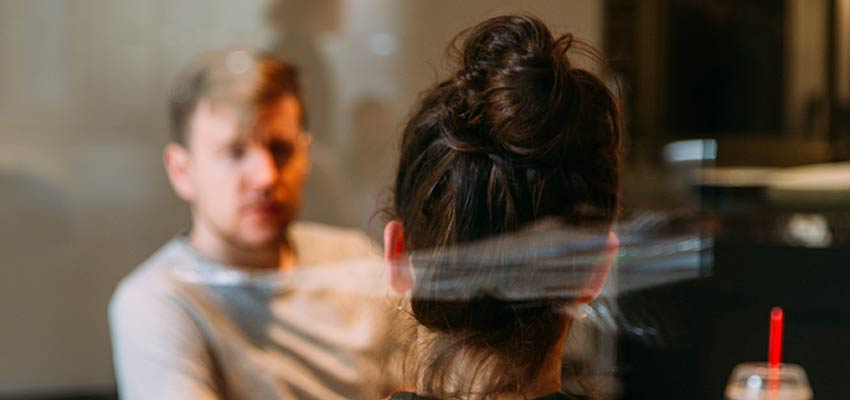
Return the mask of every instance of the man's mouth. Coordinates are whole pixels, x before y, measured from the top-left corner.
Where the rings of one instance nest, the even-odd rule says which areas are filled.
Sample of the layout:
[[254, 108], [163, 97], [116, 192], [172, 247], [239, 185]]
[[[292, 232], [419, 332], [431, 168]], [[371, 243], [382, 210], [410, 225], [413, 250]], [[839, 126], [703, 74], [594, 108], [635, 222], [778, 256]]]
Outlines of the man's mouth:
[[264, 218], [272, 218], [279, 217], [283, 209], [283, 207], [278, 203], [271, 201], [264, 201], [250, 204], [247, 208], [248, 212], [252, 215]]

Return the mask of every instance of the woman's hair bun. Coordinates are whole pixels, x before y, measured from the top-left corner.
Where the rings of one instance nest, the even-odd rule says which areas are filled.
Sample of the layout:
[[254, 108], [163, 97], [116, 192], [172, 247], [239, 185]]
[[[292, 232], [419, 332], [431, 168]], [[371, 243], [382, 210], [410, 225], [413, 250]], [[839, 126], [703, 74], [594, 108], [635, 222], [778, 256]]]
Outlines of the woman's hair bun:
[[540, 66], [533, 64], [543, 61], [549, 61], [553, 55], [550, 51], [554, 48], [555, 41], [551, 32], [542, 22], [533, 17], [527, 16], [502, 16], [487, 21], [470, 29], [458, 37], [463, 39], [462, 49], [462, 58], [459, 66], [462, 68], [487, 67], [491, 68], [508, 67]]
[[494, 18], [472, 28], [457, 38], [463, 43], [455, 44], [458, 55], [459, 69], [452, 81], [460, 97], [459, 106], [468, 114], [459, 118], [467, 124], [454, 131], [465, 133], [465, 137], [453, 138], [476, 143], [488, 143], [493, 146], [482, 151], [510, 158], [526, 160], [545, 160], [550, 154], [556, 154], [564, 138], [560, 128], [569, 117], [563, 113], [570, 94], [570, 66], [564, 54], [573, 41], [569, 35], [556, 38], [541, 20], [528, 16], [505, 16]]
[[[538, 19], [527, 16], [503, 16], [487, 20], [462, 33], [455, 42], [457, 69], [455, 74], [424, 92], [404, 128], [393, 190], [392, 217], [403, 223], [406, 250], [441, 255], [455, 246], [498, 235], [515, 232], [542, 218], [553, 218], [562, 223], [608, 229], [619, 209], [619, 181], [621, 118], [619, 102], [595, 73], [571, 65], [567, 51], [572, 49], [601, 61], [596, 51], [567, 35], [557, 37]], [[482, 284], [494, 275], [511, 273], [536, 274], [533, 264], [505, 271], [505, 266], [487, 262], [465, 266], [457, 288], [463, 295], [449, 298], [434, 295], [433, 288], [453, 273], [450, 263], [417, 261], [411, 261], [416, 275], [410, 300], [413, 317], [423, 326], [450, 338], [432, 350], [438, 357], [427, 362], [434, 372], [433, 386], [423, 377], [424, 387], [439, 388], [445, 366], [469, 349], [478, 349], [486, 356], [497, 352], [496, 369], [501, 369], [497, 391], [507, 391], [530, 378], [520, 374], [542, 364], [543, 351], [557, 341], [564, 329], [564, 316], [558, 311], [573, 298], [544, 296], [518, 290], [513, 281]]]

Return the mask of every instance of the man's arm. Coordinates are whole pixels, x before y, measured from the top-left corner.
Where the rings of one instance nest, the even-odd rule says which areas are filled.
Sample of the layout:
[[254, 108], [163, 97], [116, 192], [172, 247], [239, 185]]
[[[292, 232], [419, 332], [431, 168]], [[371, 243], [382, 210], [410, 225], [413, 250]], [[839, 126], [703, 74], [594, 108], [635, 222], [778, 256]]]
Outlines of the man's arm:
[[222, 398], [215, 376], [213, 358], [210, 353], [204, 336], [196, 323], [186, 309], [173, 294], [159, 288], [146, 287], [141, 281], [121, 283], [109, 304], [109, 317], [116, 377], [121, 399], [197, 399], [201, 400]]

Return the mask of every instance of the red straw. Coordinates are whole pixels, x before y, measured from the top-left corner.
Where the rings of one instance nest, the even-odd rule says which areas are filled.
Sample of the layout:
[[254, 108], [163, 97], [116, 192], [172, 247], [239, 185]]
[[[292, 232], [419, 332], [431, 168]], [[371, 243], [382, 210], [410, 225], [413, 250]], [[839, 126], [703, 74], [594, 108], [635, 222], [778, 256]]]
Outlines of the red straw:
[[769, 344], [768, 365], [773, 368], [779, 367], [781, 363], [783, 334], [783, 325], [784, 315], [783, 310], [779, 307], [774, 307], [771, 311], [770, 321]]

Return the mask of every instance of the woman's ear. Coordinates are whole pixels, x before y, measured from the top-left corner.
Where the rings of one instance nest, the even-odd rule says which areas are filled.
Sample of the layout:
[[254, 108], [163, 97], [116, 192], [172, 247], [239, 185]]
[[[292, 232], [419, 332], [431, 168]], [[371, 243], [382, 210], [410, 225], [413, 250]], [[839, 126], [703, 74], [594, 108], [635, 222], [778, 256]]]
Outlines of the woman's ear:
[[577, 301], [582, 304], [591, 302], [601, 293], [607, 274], [617, 257], [619, 250], [619, 240], [617, 236], [613, 231], [609, 231], [605, 248], [603, 250], [599, 263], [594, 266], [590, 278], [583, 290], [583, 295]]
[[393, 220], [386, 225], [384, 232], [384, 254], [387, 265], [387, 273], [390, 285], [397, 293], [402, 294], [411, 289], [413, 283], [411, 265], [410, 267], [404, 241], [404, 230], [402, 225], [399, 221]]

